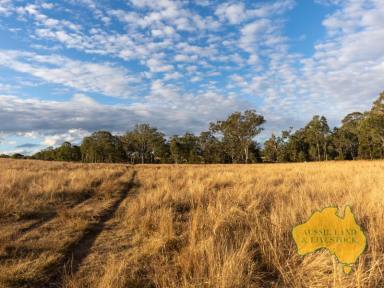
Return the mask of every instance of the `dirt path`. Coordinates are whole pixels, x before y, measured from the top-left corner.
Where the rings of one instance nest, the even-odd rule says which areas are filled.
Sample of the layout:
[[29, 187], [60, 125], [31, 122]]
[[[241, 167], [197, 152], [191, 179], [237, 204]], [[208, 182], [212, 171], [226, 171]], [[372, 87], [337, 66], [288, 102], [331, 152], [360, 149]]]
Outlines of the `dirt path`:
[[64, 287], [63, 280], [64, 275], [73, 274], [77, 272], [83, 261], [90, 252], [93, 245], [100, 233], [104, 230], [106, 222], [112, 218], [117, 210], [128, 194], [135, 185], [135, 181], [136, 171], [134, 171], [129, 182], [125, 183], [119, 195], [103, 210], [96, 217], [84, 230], [81, 237], [67, 246], [63, 252], [63, 256], [53, 267], [51, 266], [45, 271], [49, 276], [45, 281], [37, 283], [29, 287]]
[[[98, 189], [102, 183], [102, 181], [98, 181], [91, 184], [93, 190], [85, 192], [83, 197], [81, 197], [74, 202], [64, 203], [64, 205], [58, 209], [55, 207], [51, 207], [50, 210], [44, 211], [38, 211], [25, 218], [31, 218], [31, 220], [20, 221], [20, 223], [16, 223], [12, 221], [7, 225], [17, 226], [21, 227], [11, 234], [5, 236], [0, 239], [0, 250], [8, 243], [13, 242], [24, 236], [29, 232], [40, 227], [41, 226], [46, 224], [57, 217], [60, 212], [61, 211], [70, 209], [74, 209], [82, 204], [94, 196], [94, 190]], [[117, 174], [116, 177], [117, 178], [123, 174]]]
[[[135, 186], [135, 179], [136, 171], [128, 170], [127, 172], [113, 181], [113, 189], [109, 195], [96, 193], [87, 199], [60, 209], [55, 213], [24, 226], [11, 236], [12, 241], [8, 241], [8, 245], [4, 246], [0, 254], [0, 266], [9, 267], [9, 276], [3, 274], [0, 282], [7, 283], [5, 287], [63, 287], [64, 275], [76, 273], [84, 260], [90, 252], [93, 245], [98, 236], [105, 228], [105, 223], [113, 217], [121, 204]], [[7, 271], [1, 267], [1, 271]], [[14, 273], [19, 274], [16, 278]]]
[[70, 268], [66, 270], [63, 274], [61, 287], [72, 288], [88, 288], [104, 287], [103, 281], [110, 276], [113, 278], [113, 275], [109, 275], [110, 269], [115, 263], [110, 263], [110, 259], [116, 259], [120, 263], [126, 253], [130, 251], [131, 245], [130, 241], [131, 236], [127, 230], [124, 223], [128, 205], [133, 197], [135, 197], [140, 183], [133, 177], [130, 189], [119, 201], [118, 205], [114, 205], [113, 212], [106, 217], [101, 225], [96, 228], [97, 230], [90, 239], [86, 239], [82, 244], [77, 246], [73, 251], [80, 250], [79, 255], [73, 259], [73, 263], [70, 263]]
[[119, 196], [115, 199], [111, 205], [104, 210], [98, 216], [96, 222], [90, 223], [86, 229], [82, 237], [75, 242], [68, 246], [64, 254], [64, 258], [57, 269], [51, 275], [47, 282], [46, 280], [47, 287], [64, 287], [63, 280], [64, 275], [72, 274], [76, 274], [83, 261], [90, 253], [91, 249], [100, 233], [104, 231], [107, 221], [114, 217], [115, 214], [121, 204], [127, 197], [129, 193], [135, 186], [136, 171], [134, 171], [131, 179], [123, 189]]

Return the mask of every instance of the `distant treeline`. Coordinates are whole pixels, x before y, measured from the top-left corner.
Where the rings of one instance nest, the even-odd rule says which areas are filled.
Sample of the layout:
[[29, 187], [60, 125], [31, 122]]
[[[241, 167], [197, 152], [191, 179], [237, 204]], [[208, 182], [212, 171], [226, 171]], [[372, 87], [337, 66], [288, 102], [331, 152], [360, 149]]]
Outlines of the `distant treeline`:
[[49, 147], [29, 157], [19, 154], [15, 154], [11, 156], [0, 155], [2, 157], [25, 158], [47, 160], [118, 163], [245, 163], [268, 162], [290, 162], [336, 160], [373, 159], [384, 159], [384, 91], [373, 104], [371, 110], [363, 113], [355, 112], [348, 114], [342, 121], [341, 127], [330, 129], [324, 116], [315, 115], [305, 127], [292, 132], [292, 128], [277, 135], [272, 134], [271, 138], [266, 141], [263, 147], [253, 139], [264, 129], [260, 126], [265, 122], [264, 117], [253, 110], [232, 113], [226, 120], [210, 124], [209, 130], [196, 135], [189, 133], [180, 136], [175, 135], [167, 139], [164, 134], [147, 124], [137, 124], [133, 131], [129, 131], [123, 135], [113, 135], [107, 131], [98, 131], [83, 139], [82, 144], [77, 146], [65, 141], [59, 148]]

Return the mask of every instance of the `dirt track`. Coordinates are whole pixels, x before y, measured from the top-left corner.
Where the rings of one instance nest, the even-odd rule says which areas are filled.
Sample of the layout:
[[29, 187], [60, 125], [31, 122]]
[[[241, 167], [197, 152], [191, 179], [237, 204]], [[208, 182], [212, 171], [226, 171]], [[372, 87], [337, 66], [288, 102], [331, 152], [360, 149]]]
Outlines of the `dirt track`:
[[[39, 271], [25, 271], [25, 277], [10, 278], [5, 287], [67, 287], [68, 278], [75, 277], [82, 267], [82, 263], [89, 255], [98, 253], [93, 247], [100, 234], [110, 232], [112, 226], [108, 222], [115, 216], [121, 205], [133, 191], [137, 184], [135, 171], [129, 169], [126, 173], [116, 178], [116, 190], [111, 192], [108, 198], [102, 194], [93, 193], [77, 201], [60, 207], [55, 211], [39, 215], [34, 219], [16, 224], [21, 227], [13, 233], [2, 238], [0, 244], [0, 265], [6, 265], [10, 262], [20, 261], [24, 259], [36, 261], [46, 261], [46, 265]], [[45, 255], [50, 259], [44, 259]]]

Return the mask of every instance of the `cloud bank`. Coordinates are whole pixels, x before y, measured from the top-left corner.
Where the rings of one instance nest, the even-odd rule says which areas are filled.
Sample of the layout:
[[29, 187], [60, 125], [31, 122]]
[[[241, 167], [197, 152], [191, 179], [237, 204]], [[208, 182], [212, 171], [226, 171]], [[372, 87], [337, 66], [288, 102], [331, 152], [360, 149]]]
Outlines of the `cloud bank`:
[[[267, 118], [266, 134], [293, 126], [299, 128], [315, 114], [325, 114], [333, 125], [337, 125], [343, 116], [352, 111], [368, 109], [374, 99], [383, 88], [384, 56], [384, 5], [381, 0], [316, 1], [313, 7], [328, 7], [319, 26], [324, 32], [313, 45], [313, 53], [304, 53], [294, 48], [301, 41], [291, 37], [286, 28], [290, 25], [289, 16], [300, 5], [300, 1], [282, 0], [261, 2], [245, 1], [120, 1], [112, 3], [89, 0], [48, 3], [43, 1], [16, 1], [0, 0], [0, 24], [5, 33], [18, 44], [13, 50], [12, 45], [0, 44], [0, 130], [6, 138], [18, 133], [39, 133], [42, 145], [56, 145], [63, 139], [76, 140], [87, 133], [100, 129], [122, 132], [141, 122], [153, 124], [169, 135], [186, 131], [197, 132], [208, 128], [208, 122], [224, 118], [233, 111], [254, 108]], [[19, 150], [23, 143], [15, 143]]]

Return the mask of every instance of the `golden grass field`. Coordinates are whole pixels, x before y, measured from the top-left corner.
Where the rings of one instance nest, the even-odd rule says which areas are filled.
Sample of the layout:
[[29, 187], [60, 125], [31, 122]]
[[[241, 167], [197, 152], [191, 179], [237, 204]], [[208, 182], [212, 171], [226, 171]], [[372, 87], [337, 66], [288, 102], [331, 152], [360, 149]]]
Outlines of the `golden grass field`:
[[[0, 163], [0, 287], [138, 287], [216, 287], [221, 288], [244, 287], [384, 287], [384, 161], [373, 161], [238, 165], [139, 165], [83, 164], [3, 159]], [[328, 206], [338, 206], [341, 210], [346, 205], [350, 205], [358, 223], [367, 237], [368, 246], [349, 274], [345, 274], [334, 256], [324, 250], [303, 257], [297, 254], [291, 231], [294, 226], [304, 222], [316, 211]]]

